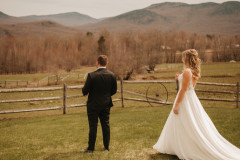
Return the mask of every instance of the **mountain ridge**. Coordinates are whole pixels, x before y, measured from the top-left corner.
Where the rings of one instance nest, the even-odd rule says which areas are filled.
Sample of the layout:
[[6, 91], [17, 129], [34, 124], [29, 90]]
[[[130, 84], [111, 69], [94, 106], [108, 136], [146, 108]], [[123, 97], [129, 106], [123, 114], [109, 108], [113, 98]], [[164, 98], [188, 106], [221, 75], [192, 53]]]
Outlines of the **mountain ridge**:
[[37, 21], [24, 23], [10, 24], [1, 24], [0, 27], [0, 37], [4, 37], [9, 35], [16, 36], [22, 36], [20, 35], [29, 36], [34, 36], [53, 35], [67, 35], [74, 34], [78, 32], [78, 30], [71, 27], [64, 26], [55, 22], [47, 20], [42, 20], [44, 21]]
[[[97, 22], [98, 20], [87, 15], [76, 12], [69, 12], [56, 14], [44, 15], [33, 15], [16, 17], [8, 15], [2, 12], [1, 11], [0, 16], [0, 23], [3, 24], [12, 24], [30, 22], [45, 20], [53, 21], [66, 26], [72, 26], [70, 27], [82, 25], [84, 24]], [[1, 19], [1, 13], [4, 14], [5, 16], [3, 20], [3, 18]], [[13, 20], [10, 21], [6, 19], [8, 18], [8, 19], [12, 18]], [[4, 22], [6, 23], [3, 23]]]
[[[91, 31], [96, 32], [100, 30], [107, 29], [111, 31], [121, 31], [129, 29], [131, 30], [146, 29], [159, 29], [164, 31], [171, 30], [201, 33], [202, 34], [240, 34], [240, 6], [240, 2], [236, 1], [230, 1], [219, 4], [212, 2], [196, 4], [191, 4], [176, 2], [168, 2], [153, 4], [145, 8], [136, 10], [121, 14], [117, 16], [109, 18], [91, 25], [87, 24], [88, 25], [79, 26], [79, 29], [87, 31]], [[137, 12], [139, 15], [135, 16]]]
[[93, 18], [87, 15], [76, 12], [70, 12], [48, 15], [34, 15], [18, 17], [10, 16], [0, 11], [0, 23], [5, 24], [13, 24], [34, 22], [41, 21], [50, 21], [53, 23], [61, 24], [62, 29], [66, 26], [71, 27], [75, 30], [90, 32], [98, 32], [102, 30], [106, 30], [113, 31], [117, 32], [127, 30], [134, 30], [157, 29], [165, 31], [169, 31], [170, 30], [192, 32], [204, 34], [233, 34], [235, 35], [240, 34], [240, 1], [230, 1], [222, 3], [217, 3], [211, 2], [196, 4], [190, 4], [178, 2], [168, 2], [153, 4], [141, 9], [139, 9], [120, 14], [116, 16], [112, 17], [108, 17], [100, 19]]

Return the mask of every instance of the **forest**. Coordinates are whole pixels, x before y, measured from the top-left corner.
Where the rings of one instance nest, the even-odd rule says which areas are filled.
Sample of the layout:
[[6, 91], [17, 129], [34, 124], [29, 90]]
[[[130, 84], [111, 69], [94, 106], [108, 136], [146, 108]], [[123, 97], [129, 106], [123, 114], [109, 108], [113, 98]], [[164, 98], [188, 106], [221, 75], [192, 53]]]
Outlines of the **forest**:
[[227, 62], [232, 60], [236, 61], [240, 61], [240, 36], [224, 35], [218, 35], [210, 34], [204, 35], [193, 33], [187, 33], [183, 31], [167, 31], [165, 32], [157, 30], [134, 31], [114, 32], [104, 30], [98, 33], [86, 32], [82, 32], [72, 35], [53, 35], [31, 36], [14, 36], [10, 34], [0, 38], [0, 74], [19, 74], [26, 73], [49, 72], [57, 72], [60, 70], [65, 70], [69, 72], [82, 66], [95, 65], [97, 56], [101, 54], [106, 54], [109, 58], [109, 68], [121, 78], [128, 79], [132, 73], [140, 73], [146, 70], [154, 70], [156, 64], [167, 63], [177, 63], [181, 62], [181, 52], [187, 49], [193, 48], [197, 50], [202, 61], [203, 62]]

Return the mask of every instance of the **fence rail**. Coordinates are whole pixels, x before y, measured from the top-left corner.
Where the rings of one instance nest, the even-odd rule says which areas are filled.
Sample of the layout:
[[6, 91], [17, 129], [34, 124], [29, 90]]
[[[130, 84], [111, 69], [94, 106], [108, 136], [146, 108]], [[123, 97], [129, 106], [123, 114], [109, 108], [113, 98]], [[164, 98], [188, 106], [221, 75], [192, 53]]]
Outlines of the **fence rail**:
[[218, 93], [231, 94], [236, 94], [236, 92], [232, 91], [225, 91], [211, 90], [212, 91], [208, 90], [195, 89], [196, 92], [201, 92], [214, 93]]
[[75, 80], [79, 81], [81, 79], [85, 79], [86, 74], [78, 73], [61, 73], [57, 74], [49, 75], [40, 80], [36, 81], [18, 80], [1, 80], [0, 83], [0, 88], [5, 88], [9, 87], [10, 88], [15, 87], [13, 88], [20, 87], [27, 87], [31, 86], [31, 87], [35, 86], [36, 87], [48, 85], [54, 85], [62, 83], [66, 80], [70, 78], [72, 79], [70, 80]]
[[[200, 92], [215, 93], [232, 94], [236, 94], [236, 99], [224, 99], [208, 98], [198, 98], [201, 100], [215, 101], [232, 102], [236, 102], [236, 108], [240, 107], [239, 106], [239, 101], [240, 103], [239, 96], [240, 92], [239, 91], [239, 82], [238, 82], [235, 84], [221, 83], [205, 82], [197, 82], [197, 84], [202, 85], [213, 85], [213, 86], [236, 87], [236, 91], [223, 91], [209, 90], [205, 90], [195, 89], [196, 92]], [[178, 85], [178, 81], [170, 80], [164, 81], [160, 81], [154, 80], [156, 81], [123, 81], [124, 83], [129, 84], [134, 84], [151, 83], [176, 83], [177, 85], [177, 91], [179, 87]]]
[[12, 85], [10, 86], [17, 86], [15, 87], [23, 86], [27, 87], [29, 85], [29, 81], [19, 80], [3, 80], [5, 81], [0, 81], [0, 87], [2, 87], [6, 88], [9, 83]]
[[[64, 88], [62, 87], [44, 87], [42, 88], [26, 88], [10, 89], [0, 89], [0, 93], [4, 93], [19, 92], [31, 92], [46, 91], [52, 91], [61, 90]], [[79, 89], [83, 87], [83, 85], [80, 85], [76, 86], [68, 86], [69, 89]]]
[[[39, 101], [45, 101], [54, 100], [58, 100], [63, 99], [63, 97], [59, 97], [59, 96], [57, 97], [50, 97], [38, 98], [24, 99], [10, 100], [0, 100], [0, 103], [11, 103], [20, 102], [24, 102]], [[83, 97], [83, 95], [75, 95], [71, 96], [65, 96], [68, 98], [76, 98]]]
[[[134, 84], [141, 83], [176, 83], [176, 81], [174, 80], [152, 80], [148, 81], [144, 80], [123, 80], [123, 83], [136, 83]], [[230, 86], [235, 87], [238, 85], [236, 84], [221, 83], [205, 82], [197, 82], [197, 84], [204, 85], [209, 85], [224, 86]]]
[[[77, 95], [67, 96], [67, 90], [70, 89], [80, 89], [84, 86], [82, 85], [72, 86], [68, 86], [64, 83], [63, 87], [57, 87], [35, 88], [29, 88], [7, 89], [0, 89], [0, 93], [4, 93], [25, 92], [31, 92], [46, 91], [50, 91], [63, 90], [63, 96], [52, 97], [34, 98], [27, 99], [7, 100], [0, 100], [0, 104], [3, 103], [27, 102], [36, 101], [61, 100], [63, 100], [63, 105], [61, 106], [57, 106], [45, 108], [24, 109], [14, 110], [10, 110], [0, 111], [0, 114], [14, 113], [29, 112], [38, 111], [55, 110], [62, 109], [64, 114], [68, 113], [67, 112], [67, 108], [81, 107], [86, 105], [85, 103], [77, 104], [67, 105], [67, 99], [72, 98], [76, 98], [83, 97], [83, 95]], [[146, 102], [153, 103], [170, 105], [174, 103], [172, 102], [162, 102], [152, 97], [148, 97], [150, 100], [134, 98], [126, 97], [125, 98], [124, 93], [130, 94], [136, 96], [142, 97], [146, 97], [146, 95], [139, 93], [134, 92], [125, 90], [123, 89], [124, 84], [132, 84], [153, 83], [176, 83], [176, 81], [125, 81], [121, 80], [120, 83], [120, 90], [118, 90], [118, 93], [120, 93], [121, 98], [117, 99], [113, 99], [113, 102], [121, 101], [122, 105], [123, 108], [124, 106], [124, 101], [126, 100], [133, 101]], [[239, 82], [236, 84], [213, 83], [207, 82], [198, 82], [197, 84], [205, 85], [226, 86], [236, 87], [236, 92], [232, 91], [221, 91], [207, 90], [203, 90], [195, 89], [196, 92], [220, 93], [227, 94], [236, 94], [236, 99], [226, 99], [206, 98], [198, 98], [201, 100], [214, 101], [235, 102], [236, 102], [236, 108], [238, 108], [238, 102], [240, 102], [239, 97]]]

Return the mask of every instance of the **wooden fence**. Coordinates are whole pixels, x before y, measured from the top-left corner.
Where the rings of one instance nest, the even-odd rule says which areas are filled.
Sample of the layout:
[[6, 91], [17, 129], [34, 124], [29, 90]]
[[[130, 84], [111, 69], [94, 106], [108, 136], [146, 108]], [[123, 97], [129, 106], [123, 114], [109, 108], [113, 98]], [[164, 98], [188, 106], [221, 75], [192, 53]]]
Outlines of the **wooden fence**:
[[[0, 111], [0, 114], [15, 113], [41, 111], [62, 109], [64, 114], [68, 113], [67, 112], [67, 108], [86, 106], [85, 102], [80, 104], [67, 105], [67, 99], [72, 98], [76, 98], [83, 97], [83, 95], [77, 95], [67, 96], [67, 93], [68, 89], [80, 89], [84, 86], [82, 85], [72, 86], [68, 86], [65, 84], [61, 87], [57, 87], [37, 88], [29, 88], [7, 89], [0, 89], [0, 94], [5, 93], [26, 92], [52, 91], [61, 90], [63, 90], [63, 96], [54, 97], [34, 98], [27, 99], [7, 100], [0, 100], [0, 103], [8, 103], [23, 102], [40, 101], [59, 100], [63, 100], [63, 105], [61, 106], [57, 106], [45, 108], [24, 109], [16, 110], [10, 110]], [[176, 81], [122, 81], [121, 79], [120, 84], [120, 91], [117, 91], [120, 93], [121, 97], [120, 99], [116, 99], [112, 100], [115, 102], [117, 101], [121, 101], [122, 107], [124, 107], [124, 101], [126, 100], [143, 102], [147, 102], [160, 104], [164, 104], [169, 105], [174, 103], [170, 102], [164, 102], [158, 101], [154, 98], [150, 98], [150, 100], [134, 98], [126, 97], [124, 97], [124, 93], [125, 93], [136, 96], [142, 97], [146, 97], [146, 95], [130, 91], [123, 90], [124, 86], [124, 84], [132, 84], [153, 83], [176, 83]], [[205, 90], [195, 89], [196, 92], [220, 93], [225, 94], [236, 94], [236, 99], [223, 99], [203, 98], [198, 98], [201, 100], [215, 101], [236, 102], [236, 108], [238, 108], [239, 98], [239, 82], [236, 83], [238, 84], [231, 84], [215, 83], [203, 82], [199, 82], [196, 84], [203, 85], [225, 86], [227, 86], [236, 87], [236, 91], [223, 91]]]
[[40, 80], [36, 81], [32, 81], [16, 80], [6, 80], [0, 81], [0, 88], [10, 88], [15, 87], [13, 88], [24, 87], [31, 87], [35, 86], [36, 87], [48, 85], [55, 85], [63, 83], [68, 79], [71, 78], [72, 82], [73, 80], [78, 81], [82, 78], [83, 79], [85, 79], [86, 75], [87, 74], [75, 73], [62, 73], [58, 74], [50, 75]]
[[74, 79], [79, 80], [80, 78], [84, 78], [84, 74], [76, 73], [67, 73], [65, 74], [61, 74], [51, 75], [47, 77], [47, 85], [54, 84], [59, 84], [59, 83], [64, 81], [65, 80], [69, 78], [73, 78], [74, 76]]
[[[208, 98], [203, 98], [201, 97], [198, 99], [202, 100], [211, 101], [215, 101], [232, 102], [236, 102], [236, 108], [240, 107], [239, 106], [239, 101], [240, 103], [239, 96], [239, 82], [238, 82], [235, 84], [220, 83], [202, 82], [197, 82], [198, 85], [204, 85], [221, 86], [229, 87], [233, 87], [237, 90], [235, 92], [233, 91], [225, 91], [211, 90], [207, 90], [195, 89], [196, 92], [216, 93], [229, 94], [235, 94], [236, 99], [226, 99]], [[178, 81], [171, 81], [173, 80], [165, 81], [147, 81], [143, 80], [145, 81], [123, 81], [123, 83], [133, 84], [150, 83], [176, 83], [177, 85], [177, 91], [179, 87], [178, 85]], [[166, 102], [166, 104], [173, 104], [170, 102]], [[123, 86], [122, 84], [121, 86]], [[121, 90], [123, 90], [122, 88]]]
[[29, 84], [29, 81], [17, 80], [3, 80], [5, 81], [0, 81], [0, 87], [2, 88], [6, 88], [7, 86], [14, 87], [25, 86], [26, 88]]

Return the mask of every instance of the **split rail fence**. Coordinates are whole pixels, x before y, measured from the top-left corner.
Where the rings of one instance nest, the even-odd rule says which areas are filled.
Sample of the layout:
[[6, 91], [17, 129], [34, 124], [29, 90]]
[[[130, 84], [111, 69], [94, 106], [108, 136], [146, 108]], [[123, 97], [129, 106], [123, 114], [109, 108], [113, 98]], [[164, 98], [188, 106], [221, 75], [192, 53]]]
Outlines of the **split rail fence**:
[[[67, 108], [79, 107], [86, 106], [86, 104], [85, 103], [77, 104], [67, 105], [67, 99], [83, 97], [83, 95], [77, 95], [67, 96], [67, 90], [70, 89], [80, 89], [84, 86], [82, 85], [72, 86], [68, 86], [65, 83], [62, 87], [58, 87], [36, 88], [29, 88], [7, 89], [0, 89], [0, 94], [8, 93], [25, 92], [31, 92], [50, 91], [63, 90], [63, 96], [54, 97], [34, 98], [28, 99], [6, 100], [0, 100], [0, 104], [3, 103], [27, 102], [38, 101], [61, 100], [62, 100], [62, 106], [58, 106], [45, 108], [21, 109], [15, 110], [8, 110], [0, 111], [0, 114], [14, 113], [29, 112], [39, 111], [54, 110], [58, 110], [62, 109], [64, 115], [65, 114], [67, 113]], [[124, 107], [124, 101], [126, 100], [143, 102], [147, 102], [160, 104], [164, 104], [169, 105], [174, 103], [170, 102], [164, 102], [158, 101], [154, 98], [149, 100], [135, 98], [125, 97], [124, 94], [125, 93], [136, 96], [142, 97], [146, 97], [146, 95], [130, 91], [123, 90], [124, 86], [124, 84], [134, 84], [153, 83], [157, 84], [158, 83], [176, 83], [176, 81], [125, 81], [121, 80], [120, 83], [120, 90], [117, 92], [121, 94], [119, 99], [113, 99], [113, 102], [120, 101], [121, 101], [122, 107]], [[215, 83], [205, 82], [197, 82], [197, 84], [202, 85], [224, 86], [232, 87], [236, 88], [236, 91], [225, 91], [209, 90], [205, 90], [195, 89], [196, 92], [220, 93], [225, 94], [235, 94], [236, 99], [226, 99], [206, 98], [198, 98], [201, 100], [214, 101], [235, 102], [236, 102], [236, 109], [237, 107], [238, 109], [240, 100], [239, 99], [239, 82], [236, 83], [238, 84]], [[178, 90], [178, 86], [177, 84], [177, 88]]]
[[0, 88], [3, 87], [1, 88], [6, 88], [8, 86], [12, 86], [16, 87], [23, 86], [28, 87], [29, 83], [29, 81], [17, 80], [3, 80], [5, 81], [0, 81]]
[[80, 79], [84, 79], [86, 78], [86, 74], [76, 73], [69, 73], [65, 74], [59, 73], [61, 74], [50, 75], [40, 80], [33, 82], [35, 81], [18, 80], [4, 80], [0, 81], [0, 88], [10, 88], [15, 87], [13, 88], [24, 87], [35, 86], [37, 87], [47, 85], [53, 85], [60, 84], [64, 83], [64, 81], [70, 78], [72, 82], [73, 81], [79, 81]]

